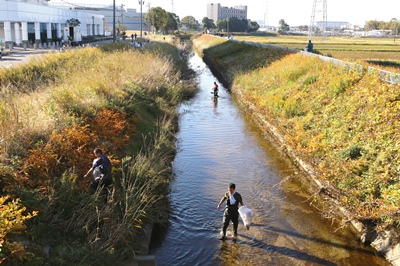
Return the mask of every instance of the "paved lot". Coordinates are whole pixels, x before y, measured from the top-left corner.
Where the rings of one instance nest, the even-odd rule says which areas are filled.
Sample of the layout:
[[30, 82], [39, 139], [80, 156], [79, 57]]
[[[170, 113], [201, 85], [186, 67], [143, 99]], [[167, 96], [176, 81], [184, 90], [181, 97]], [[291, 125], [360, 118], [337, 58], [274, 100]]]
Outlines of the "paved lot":
[[[3, 54], [1, 59], [0, 60], [0, 68], [9, 68], [20, 64], [29, 62], [32, 58], [39, 57], [45, 54], [52, 53], [60, 51], [60, 48], [54, 49], [38, 49], [36, 50], [32, 49], [28, 49], [24, 50], [23, 48], [19, 47], [14, 47], [12, 51], [11, 51], [7, 49], [3, 50]], [[112, 42], [109, 40], [105, 40], [107, 41], [101, 41], [90, 43], [91, 46]]]
[[32, 58], [39, 57], [42, 55], [49, 53], [58, 51], [59, 50], [47, 49], [40, 49], [36, 50], [30, 49], [25, 50], [22, 48], [17, 47], [10, 51], [7, 49], [3, 50], [3, 54], [1, 59], [0, 60], [0, 68], [9, 68], [20, 64], [29, 62]]

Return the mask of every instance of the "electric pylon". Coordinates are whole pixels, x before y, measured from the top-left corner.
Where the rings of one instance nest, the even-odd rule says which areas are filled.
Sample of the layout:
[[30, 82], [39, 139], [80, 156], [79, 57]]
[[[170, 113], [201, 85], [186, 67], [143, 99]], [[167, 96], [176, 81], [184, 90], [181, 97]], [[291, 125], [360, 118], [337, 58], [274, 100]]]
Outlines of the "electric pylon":
[[[322, 19], [320, 22], [320, 33], [326, 38], [327, 17], [327, 0], [314, 0], [313, 2], [311, 18], [308, 36], [309, 40], [311, 40], [313, 35], [315, 35], [317, 26], [315, 25], [316, 21], [315, 19], [316, 15], [316, 13], [318, 14], [322, 13]], [[318, 19], [321, 19], [320, 15]]]
[[269, 17], [268, 10], [269, 9], [268, 6], [268, 0], [265, 0], [265, 4], [264, 17], [264, 27], [267, 27], [269, 23], [268, 22]]

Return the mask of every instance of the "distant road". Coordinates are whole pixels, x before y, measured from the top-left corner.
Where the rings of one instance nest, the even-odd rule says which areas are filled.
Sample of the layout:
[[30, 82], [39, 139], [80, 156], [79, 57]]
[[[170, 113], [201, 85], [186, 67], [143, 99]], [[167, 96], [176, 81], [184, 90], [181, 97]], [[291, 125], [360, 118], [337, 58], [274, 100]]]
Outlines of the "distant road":
[[[21, 47], [14, 47], [12, 51], [7, 50], [9, 49], [5, 49], [4, 48], [2, 57], [0, 60], [0, 69], [3, 68], [9, 68], [20, 64], [29, 62], [32, 58], [37, 58], [43, 55], [60, 51], [60, 48], [54, 49], [27, 49], [25, 50]], [[99, 45], [107, 43], [112, 42], [112, 40], [109, 40], [105, 41], [101, 41], [90, 43], [91, 46]]]
[[24, 50], [23, 48], [15, 47], [11, 52], [6, 50], [4, 51], [3, 49], [3, 54], [1, 59], [0, 60], [0, 68], [9, 68], [20, 64], [29, 62], [32, 58], [36, 57], [40, 57], [41, 55], [50, 53], [51, 52], [55, 52], [56, 50], [47, 49], [35, 50]]

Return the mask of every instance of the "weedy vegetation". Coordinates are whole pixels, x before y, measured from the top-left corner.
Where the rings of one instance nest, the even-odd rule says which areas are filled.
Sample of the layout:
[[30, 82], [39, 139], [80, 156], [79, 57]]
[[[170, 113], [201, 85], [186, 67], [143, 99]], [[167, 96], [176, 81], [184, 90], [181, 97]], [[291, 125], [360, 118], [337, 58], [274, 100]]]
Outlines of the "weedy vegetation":
[[[14, 68], [0, 70], [0, 214], [0, 262], [36, 265], [118, 265], [140, 252], [145, 224], [166, 222], [168, 207], [167, 193], [172, 174], [171, 162], [175, 154], [175, 133], [177, 129], [176, 105], [195, 94], [196, 88], [186, 64], [187, 52], [169, 44], [152, 42], [143, 49], [134, 49], [125, 44], [115, 44], [98, 47], [72, 50], [62, 53], [55, 53]], [[92, 164], [94, 147], [100, 147], [112, 161], [114, 181], [106, 204], [100, 193], [89, 194], [87, 190], [90, 180], [82, 178]]]

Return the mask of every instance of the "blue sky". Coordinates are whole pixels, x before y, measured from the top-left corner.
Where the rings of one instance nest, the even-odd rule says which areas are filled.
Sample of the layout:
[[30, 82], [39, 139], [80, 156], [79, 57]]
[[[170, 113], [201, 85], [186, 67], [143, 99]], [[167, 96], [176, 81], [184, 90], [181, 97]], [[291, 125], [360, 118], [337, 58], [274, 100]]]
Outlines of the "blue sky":
[[[224, 6], [232, 7], [238, 5], [248, 5], [248, 18], [252, 20], [257, 20], [264, 21], [265, 14], [267, 14], [266, 19], [269, 25], [277, 25], [280, 19], [284, 19], [290, 26], [303, 25], [309, 25], [312, 11], [312, 6], [315, 0], [222, 0], [218, 1], [200, 0], [173, 0], [174, 4], [174, 12], [181, 17], [191, 15], [200, 20], [206, 16], [206, 7], [207, 3], [219, 3]], [[346, 21], [352, 24], [362, 25], [368, 20], [378, 20], [389, 21], [393, 18], [400, 20], [400, 0], [383, 0], [377, 1], [355, 0], [327, 0], [327, 21]], [[148, 10], [148, 3], [152, 7], [160, 6], [168, 12], [172, 12], [172, 0], [144, 0], [143, 11]], [[135, 8], [140, 11], [139, 0], [115, 0], [117, 5], [123, 4], [129, 8]], [[70, 0], [71, 3], [82, 3], [107, 5], [112, 4], [112, 0]], [[315, 20], [322, 20], [322, 0], [317, 0], [317, 10], [315, 14]]]

